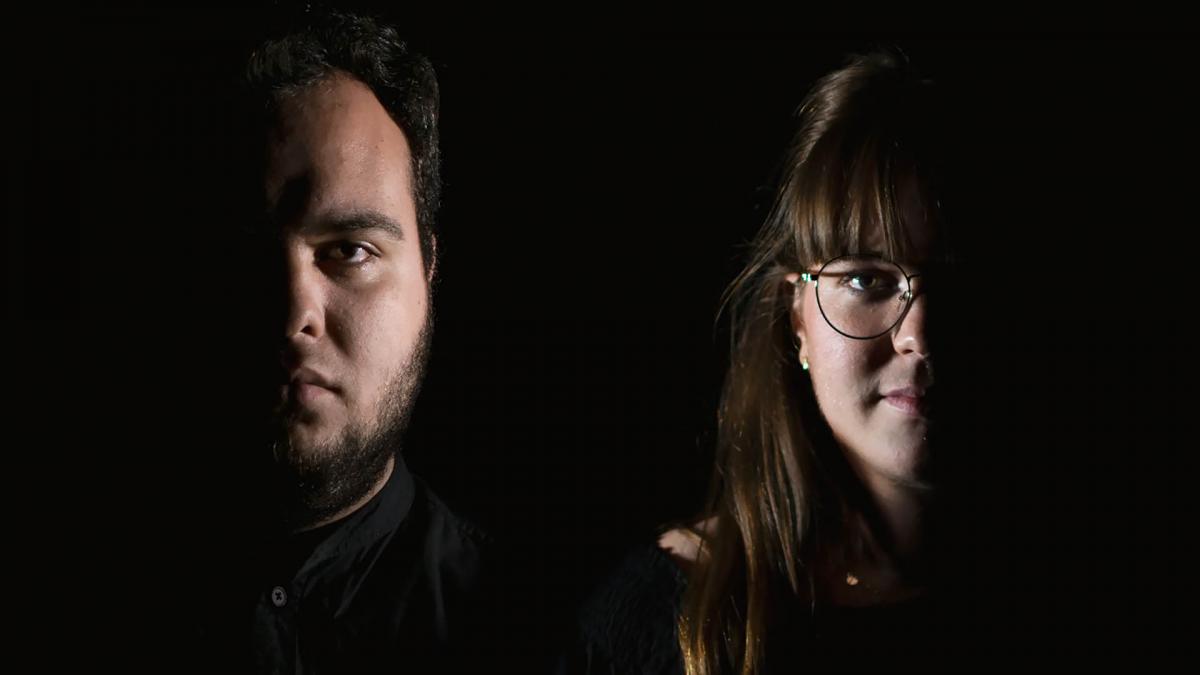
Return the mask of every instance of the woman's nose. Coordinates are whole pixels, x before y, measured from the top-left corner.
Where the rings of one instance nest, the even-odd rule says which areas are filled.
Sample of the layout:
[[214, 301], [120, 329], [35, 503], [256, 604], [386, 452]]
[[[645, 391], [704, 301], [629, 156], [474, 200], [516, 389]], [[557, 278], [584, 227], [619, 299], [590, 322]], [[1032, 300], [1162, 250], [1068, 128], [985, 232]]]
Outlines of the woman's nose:
[[904, 314], [893, 335], [893, 342], [897, 353], [913, 353], [927, 357], [929, 352], [926, 329], [926, 319], [927, 299], [918, 279], [914, 277], [910, 291], [913, 295]]

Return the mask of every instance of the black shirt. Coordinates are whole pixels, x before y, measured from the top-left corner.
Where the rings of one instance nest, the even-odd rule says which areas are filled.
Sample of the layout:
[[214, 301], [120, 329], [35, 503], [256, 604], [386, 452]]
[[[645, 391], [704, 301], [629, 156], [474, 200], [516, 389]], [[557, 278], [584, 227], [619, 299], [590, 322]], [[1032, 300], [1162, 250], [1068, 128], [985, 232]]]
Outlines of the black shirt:
[[[767, 641], [767, 672], [923, 672], [947, 670], [961, 671], [967, 650], [956, 624], [966, 621], [940, 593], [888, 606], [819, 608], [815, 614], [800, 607], [787, 607], [791, 611], [773, 621]], [[633, 551], [595, 591], [580, 612], [577, 638], [559, 661], [558, 673], [665, 675], [681, 675], [684, 671], [675, 627], [688, 580], [668, 554], [653, 543]]]
[[558, 674], [621, 675], [682, 675], [683, 667], [675, 629], [678, 610], [687, 581], [674, 561], [655, 544], [632, 551], [593, 592], [580, 610], [575, 643], [569, 646], [558, 665]]
[[320, 673], [379, 672], [485, 672], [489, 656], [480, 639], [493, 595], [484, 588], [484, 557], [490, 548], [483, 534], [450, 511], [397, 457], [393, 472], [381, 491], [354, 513], [337, 523], [295, 536], [268, 537], [241, 565], [235, 580], [211, 597], [203, 631], [204, 660], [201, 669], [215, 672]]

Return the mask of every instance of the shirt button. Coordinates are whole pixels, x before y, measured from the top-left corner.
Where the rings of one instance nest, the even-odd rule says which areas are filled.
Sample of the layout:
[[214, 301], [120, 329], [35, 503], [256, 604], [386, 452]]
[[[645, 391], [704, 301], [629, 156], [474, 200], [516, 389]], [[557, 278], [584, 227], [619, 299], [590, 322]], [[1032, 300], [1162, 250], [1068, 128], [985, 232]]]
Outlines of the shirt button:
[[271, 600], [275, 607], [283, 607], [287, 602], [287, 592], [280, 586], [275, 586], [271, 592]]

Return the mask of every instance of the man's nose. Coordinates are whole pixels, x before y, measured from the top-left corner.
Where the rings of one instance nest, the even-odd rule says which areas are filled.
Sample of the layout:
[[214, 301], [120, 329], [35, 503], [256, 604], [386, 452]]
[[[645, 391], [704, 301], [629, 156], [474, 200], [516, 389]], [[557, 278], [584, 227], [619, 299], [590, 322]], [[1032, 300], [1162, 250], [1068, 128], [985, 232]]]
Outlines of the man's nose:
[[284, 339], [290, 341], [314, 340], [321, 337], [324, 333], [323, 292], [320, 279], [320, 271], [301, 251], [288, 251], [284, 257], [283, 273], [284, 277]]

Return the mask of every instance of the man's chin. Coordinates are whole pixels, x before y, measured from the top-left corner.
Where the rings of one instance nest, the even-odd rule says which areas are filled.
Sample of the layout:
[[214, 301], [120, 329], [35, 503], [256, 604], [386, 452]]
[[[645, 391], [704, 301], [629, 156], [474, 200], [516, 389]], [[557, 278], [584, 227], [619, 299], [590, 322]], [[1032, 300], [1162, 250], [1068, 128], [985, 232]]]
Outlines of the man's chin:
[[324, 521], [356, 503], [375, 488], [390, 459], [398, 448], [398, 430], [392, 427], [361, 429], [290, 415], [276, 421], [271, 450], [274, 480], [288, 526], [301, 529]]
[[284, 398], [277, 406], [272, 416], [278, 426], [287, 428], [298, 426], [312, 426], [325, 423], [329, 416], [329, 411], [323, 410], [321, 406], [307, 405], [294, 399]]
[[316, 424], [297, 423], [288, 426], [280, 435], [281, 442], [276, 444], [275, 459], [276, 463], [295, 468], [320, 464], [338, 452], [339, 440], [337, 435], [321, 428]]

